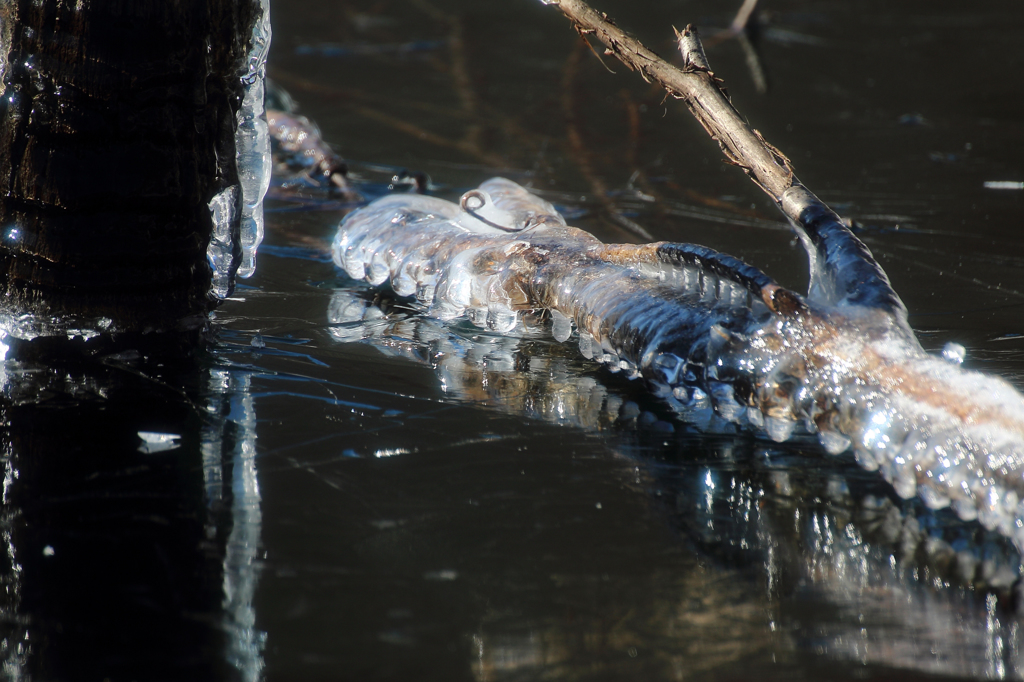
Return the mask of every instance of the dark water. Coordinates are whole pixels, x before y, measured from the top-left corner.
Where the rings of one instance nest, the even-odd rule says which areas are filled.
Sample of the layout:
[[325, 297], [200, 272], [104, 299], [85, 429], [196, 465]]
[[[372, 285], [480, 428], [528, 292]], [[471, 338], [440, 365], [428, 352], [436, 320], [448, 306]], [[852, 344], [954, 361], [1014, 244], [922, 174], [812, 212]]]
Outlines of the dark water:
[[[1020, 557], [998, 538], [895, 497], [877, 475], [861, 471], [848, 455], [830, 459], [812, 439], [779, 445], [744, 434], [707, 434], [678, 420], [639, 386], [597, 366], [544, 334], [512, 340], [418, 318], [397, 302], [345, 278], [325, 256], [341, 210], [329, 196], [309, 192], [268, 201], [267, 235], [256, 272], [216, 314], [216, 338], [197, 354], [177, 359], [149, 351], [54, 367], [7, 364], [3, 403], [4, 675], [11, 679], [522, 680], [1020, 678], [1024, 663], [1015, 592]], [[637, 241], [621, 225], [627, 217], [659, 239], [702, 243], [741, 257], [795, 288], [806, 282], [806, 257], [772, 205], [717, 149], [680, 105], [606, 57], [611, 74], [580, 43], [558, 10], [537, 3], [281, 1], [275, 2], [271, 71], [374, 192], [403, 169], [428, 173], [437, 194], [451, 198], [497, 173], [531, 186], [605, 241]], [[911, 311], [911, 322], [929, 349], [953, 340], [968, 347], [968, 364], [1024, 384], [1024, 190], [986, 188], [985, 182], [1024, 182], [1023, 11], [1019, 2], [765, 2], [757, 46], [770, 89], [760, 95], [736, 40], [708, 47], [709, 60], [750, 122], [791, 158], [803, 182], [856, 224]], [[662, 54], [671, 54], [671, 26], [725, 27], [738, 2], [601, 3], [600, 7]], [[145, 444], [138, 432], [172, 434], [170, 442]]]

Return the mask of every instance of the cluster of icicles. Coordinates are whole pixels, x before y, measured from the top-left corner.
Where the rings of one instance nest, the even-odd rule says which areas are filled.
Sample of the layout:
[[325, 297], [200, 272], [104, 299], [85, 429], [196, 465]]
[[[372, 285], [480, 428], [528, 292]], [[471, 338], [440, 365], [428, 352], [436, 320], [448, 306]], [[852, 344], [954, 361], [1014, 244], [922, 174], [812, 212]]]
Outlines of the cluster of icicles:
[[[213, 228], [206, 254], [212, 270], [212, 294], [222, 299], [230, 295], [233, 288], [233, 277], [248, 278], [254, 274], [257, 250], [264, 237], [263, 201], [268, 189], [271, 174], [270, 153], [270, 135], [264, 109], [266, 64], [271, 38], [269, 0], [257, 0], [257, 11], [243, 73], [240, 77], [243, 96], [236, 117], [235, 141], [238, 184], [228, 186], [210, 200], [209, 205]], [[239, 231], [235, 237], [236, 223]]]
[[648, 383], [653, 392], [682, 414], [711, 407], [719, 417], [783, 441], [795, 433], [816, 433], [825, 451], [837, 455], [852, 447], [858, 462], [868, 470], [880, 470], [902, 498], [918, 496], [933, 510], [951, 505], [963, 520], [974, 520], [1024, 545], [1024, 397], [1005, 381], [962, 369], [956, 347], [937, 357], [925, 352], [908, 326], [905, 310], [867, 249], [832, 218], [818, 229], [810, 219], [800, 230], [811, 259], [811, 292], [805, 297], [780, 287], [762, 272], [734, 258], [700, 246], [684, 244], [611, 245], [566, 224], [553, 206], [510, 181], [498, 177], [463, 195], [459, 205], [429, 196], [407, 194], [387, 196], [345, 217], [333, 245], [334, 261], [352, 277], [378, 286], [389, 283], [397, 295], [417, 298], [429, 315], [446, 321], [465, 316], [476, 326], [515, 335], [524, 311], [548, 311], [554, 337], [563, 342], [576, 333], [581, 353]]

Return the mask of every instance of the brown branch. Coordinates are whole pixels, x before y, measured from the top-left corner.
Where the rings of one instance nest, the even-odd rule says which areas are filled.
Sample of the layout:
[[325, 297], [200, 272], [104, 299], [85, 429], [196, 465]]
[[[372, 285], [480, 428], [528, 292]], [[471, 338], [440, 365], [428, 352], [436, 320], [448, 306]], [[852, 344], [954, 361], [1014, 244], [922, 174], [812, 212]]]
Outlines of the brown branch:
[[608, 47], [606, 53], [614, 56], [649, 82], [657, 82], [672, 96], [683, 101], [713, 139], [718, 142], [728, 162], [740, 166], [778, 205], [782, 211], [799, 229], [812, 261], [812, 288], [823, 285], [848, 302], [888, 310], [902, 324], [906, 324], [906, 311], [884, 272], [867, 249], [832, 210], [798, 181], [787, 158], [749, 127], [733, 106], [710, 68], [695, 29], [690, 25], [681, 33], [677, 32], [678, 46], [683, 58], [683, 68], [674, 67], [610, 22], [606, 16], [595, 11], [582, 0], [542, 0], [547, 4], [558, 6], [581, 34], [594, 36]]
[[608, 51], [633, 70], [638, 71], [645, 80], [659, 83], [672, 96], [683, 101], [713, 139], [719, 143], [728, 161], [743, 168], [777, 202], [781, 203], [784, 192], [796, 182], [792, 169], [786, 160], [775, 153], [746, 123], [732, 105], [709, 68], [694, 30], [690, 26], [677, 36], [684, 59], [683, 69], [673, 66], [607, 20], [605, 16], [595, 11], [581, 0], [549, 0], [573, 22], [576, 30], [595, 37], [608, 47]]

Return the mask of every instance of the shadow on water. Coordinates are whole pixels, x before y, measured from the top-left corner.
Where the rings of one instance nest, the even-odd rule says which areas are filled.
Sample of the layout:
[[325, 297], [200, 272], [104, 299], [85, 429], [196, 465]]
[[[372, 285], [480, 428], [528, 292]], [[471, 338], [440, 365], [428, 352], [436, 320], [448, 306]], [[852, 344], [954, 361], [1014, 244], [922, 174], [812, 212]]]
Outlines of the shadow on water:
[[[267, 237], [256, 276], [215, 314], [213, 336], [197, 354], [130, 353], [59, 365], [6, 362], [3, 384], [3, 673], [9, 679], [294, 679], [491, 680], [1019, 678], [1024, 675], [1018, 616], [1019, 557], [1012, 547], [973, 524], [899, 500], [878, 477], [799, 438], [783, 446], [731, 431], [709, 414], [675, 415], [638, 385], [552, 340], [543, 320], [522, 337], [504, 338], [424, 319], [405, 303], [350, 281], [326, 259], [326, 245], [349, 202], [304, 189], [268, 202]], [[575, 223], [610, 241], [627, 240], [623, 216], [663, 239], [699, 242], [739, 255], [797, 288], [807, 265], [785, 224], [688, 120], [629, 74], [611, 75], [576, 45], [563, 19], [539, 3], [367, 2], [276, 2], [272, 71], [366, 183], [413, 171], [429, 172], [432, 190], [449, 198], [497, 173], [530, 183]], [[1017, 41], [1023, 20], [1014, 2], [971, 8], [940, 2], [926, 13], [882, 4], [793, 3], [769, 2], [759, 45], [772, 89], [760, 100], [746, 74], [742, 49], [725, 41], [708, 55], [742, 109], [794, 161], [803, 180], [853, 219], [890, 274], [927, 346], [964, 342], [975, 365], [1017, 381], [1022, 377], [1020, 191], [985, 189], [984, 181], [1019, 181], [1022, 135]], [[602, 7], [650, 42], [687, 22], [726, 26], [734, 9], [694, 0], [653, 5], [641, 18], [627, 2]], [[966, 32], [977, 41], [978, 70], [944, 52]], [[944, 79], [971, 84], [951, 94]]]

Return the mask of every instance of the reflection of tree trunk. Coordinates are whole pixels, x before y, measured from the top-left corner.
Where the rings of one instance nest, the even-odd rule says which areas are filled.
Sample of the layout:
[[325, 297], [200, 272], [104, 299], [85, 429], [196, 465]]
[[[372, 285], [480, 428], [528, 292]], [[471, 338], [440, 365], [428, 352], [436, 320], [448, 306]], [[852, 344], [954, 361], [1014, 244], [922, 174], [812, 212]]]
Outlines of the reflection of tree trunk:
[[[209, 202], [219, 191], [238, 183], [233, 134], [242, 91], [239, 75], [260, 3], [247, 0], [136, 2], [129, 0], [86, 1], [56, 0], [47, 3], [9, 2], [0, 10], [0, 70], [6, 87], [0, 107], [0, 263], [3, 324], [10, 329], [27, 312], [44, 325], [14, 330], [17, 337], [44, 331], [46, 318], [58, 315], [78, 323], [110, 318], [110, 330], [167, 326], [210, 307], [211, 272], [206, 258], [212, 227]], [[233, 222], [234, 268], [238, 268], [238, 217]], [[234, 215], [241, 213], [241, 195], [234, 192]]]
[[164, 354], [157, 362], [50, 365], [52, 371], [0, 377], [0, 476], [4, 480], [0, 510], [0, 679], [93, 680], [171, 679], [256, 681], [262, 668], [262, 637], [256, 629], [253, 599], [257, 581], [262, 517], [254, 458], [256, 420], [247, 372], [200, 371], [195, 359]]
[[[198, 425], [193, 408], [177, 393], [116, 369], [56, 367], [51, 380], [5, 382], [0, 414], [10, 427], [3, 435], [5, 564], [0, 575], [7, 584], [0, 607], [4, 622], [3, 637], [12, 644], [3, 652], [5, 669], [15, 666], [28, 679], [140, 679], [147, 674], [174, 679], [226, 679], [229, 671], [220, 654], [226, 644], [219, 624], [224, 531], [209, 533], [199, 458]], [[154, 453], [140, 452], [139, 430], [176, 433], [178, 448]], [[34, 391], [51, 399], [40, 404], [18, 400]], [[187, 364], [180, 369], [187, 376], [196, 370]], [[102, 397], [84, 386], [101, 387]]]

